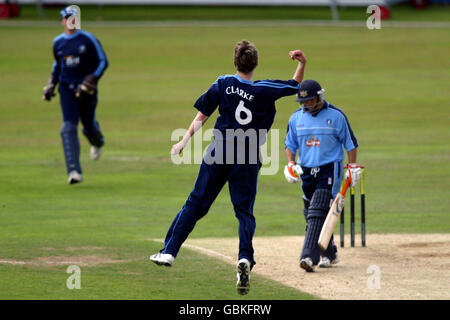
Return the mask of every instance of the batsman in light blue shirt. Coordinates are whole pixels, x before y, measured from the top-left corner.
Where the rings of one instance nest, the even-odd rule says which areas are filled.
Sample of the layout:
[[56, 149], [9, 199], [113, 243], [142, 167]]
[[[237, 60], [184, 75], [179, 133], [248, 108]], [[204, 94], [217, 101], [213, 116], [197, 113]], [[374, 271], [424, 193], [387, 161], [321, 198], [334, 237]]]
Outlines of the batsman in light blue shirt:
[[[303, 198], [305, 206], [304, 213], [307, 224], [306, 234], [299, 266], [309, 272], [315, 271], [313, 266], [328, 267], [338, 262], [337, 249], [332, 238], [327, 249], [322, 252], [317, 243], [322, 227], [330, 207], [331, 201], [338, 194], [343, 174], [344, 147], [348, 154], [348, 171], [346, 177], [351, 173], [352, 177], [352, 187], [356, 184], [360, 177], [360, 168], [356, 165], [356, 160], [358, 143], [347, 118], [343, 111], [324, 100], [324, 90], [316, 80], [304, 80], [299, 88], [297, 101], [303, 106], [293, 114], [289, 121], [285, 142], [285, 149], [288, 163], [284, 171], [288, 183], [297, 183], [301, 177], [302, 182]], [[298, 156], [296, 162], [295, 159], [298, 151]]]

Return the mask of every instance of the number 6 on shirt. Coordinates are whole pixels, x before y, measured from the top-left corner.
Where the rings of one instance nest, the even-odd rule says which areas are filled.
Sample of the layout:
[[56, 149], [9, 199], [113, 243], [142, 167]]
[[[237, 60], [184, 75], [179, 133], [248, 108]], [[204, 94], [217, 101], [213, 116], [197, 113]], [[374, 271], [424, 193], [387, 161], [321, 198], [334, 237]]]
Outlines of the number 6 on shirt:
[[[235, 117], [238, 123], [242, 125], [246, 125], [249, 124], [252, 120], [252, 114], [250, 110], [244, 106], [244, 101], [242, 100], [241, 99], [235, 112]], [[245, 119], [241, 118], [241, 112], [243, 112], [246, 114], [246, 118]]]

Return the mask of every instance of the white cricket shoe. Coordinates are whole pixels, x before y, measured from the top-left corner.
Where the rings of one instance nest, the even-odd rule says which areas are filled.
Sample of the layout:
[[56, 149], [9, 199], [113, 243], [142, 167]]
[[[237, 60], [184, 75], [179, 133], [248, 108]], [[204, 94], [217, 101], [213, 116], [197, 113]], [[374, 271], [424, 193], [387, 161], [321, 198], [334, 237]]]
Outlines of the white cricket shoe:
[[321, 268], [328, 268], [332, 267], [333, 264], [337, 264], [339, 261], [339, 260], [336, 254], [336, 258], [332, 260], [331, 261], [328, 257], [324, 257], [326, 256], [321, 257], [320, 261], [318, 265]]
[[314, 272], [314, 270], [313, 261], [308, 257], [307, 257], [300, 260], [300, 268], [304, 269], [307, 272]]
[[90, 158], [93, 160], [98, 160], [100, 157], [102, 153], [102, 147], [92, 146], [91, 145], [90, 152]]
[[237, 268], [237, 281], [236, 286], [238, 294], [242, 295], [246, 295], [249, 292], [250, 288], [250, 273], [251, 269], [249, 260], [248, 260], [244, 258], [238, 261]]
[[69, 173], [69, 175], [68, 180], [69, 184], [73, 184], [78, 183], [83, 181], [82, 175], [78, 172], [74, 170]]
[[165, 253], [158, 252], [158, 253], [151, 256], [150, 255], [150, 260], [157, 264], [157, 265], [170, 267], [173, 263], [175, 258], [173, 255], [169, 254], [163, 254]]

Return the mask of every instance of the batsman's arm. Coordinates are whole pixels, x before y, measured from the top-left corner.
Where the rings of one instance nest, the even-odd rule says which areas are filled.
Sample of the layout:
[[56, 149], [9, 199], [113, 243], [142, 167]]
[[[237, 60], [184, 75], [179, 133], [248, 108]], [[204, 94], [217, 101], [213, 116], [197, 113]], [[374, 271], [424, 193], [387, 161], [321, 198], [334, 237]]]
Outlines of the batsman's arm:
[[301, 50], [293, 50], [295, 51], [290, 51], [289, 54], [292, 60], [298, 60], [298, 63], [297, 68], [293, 77], [293, 78], [296, 82], [300, 83], [302, 82], [304, 78], [304, 74], [307, 60], [305, 55], [304, 54]]
[[195, 133], [198, 130], [202, 127], [209, 117], [205, 115], [201, 112], [199, 111], [192, 122], [187, 132], [184, 136], [181, 141], [176, 144], [172, 146], [171, 153], [171, 154], [175, 155], [180, 153], [189, 140]]
[[287, 126], [287, 129], [285, 141], [285, 152], [287, 159], [288, 163], [292, 161], [295, 162], [296, 153], [299, 148], [298, 142], [295, 129], [296, 127], [296, 119], [294, 115], [292, 115]]
[[348, 152], [348, 163], [357, 163], [357, 148], [355, 148], [349, 151]]
[[293, 162], [295, 163], [295, 154], [293, 154], [289, 148], [285, 148], [285, 150], [287, 161], [288, 163]]

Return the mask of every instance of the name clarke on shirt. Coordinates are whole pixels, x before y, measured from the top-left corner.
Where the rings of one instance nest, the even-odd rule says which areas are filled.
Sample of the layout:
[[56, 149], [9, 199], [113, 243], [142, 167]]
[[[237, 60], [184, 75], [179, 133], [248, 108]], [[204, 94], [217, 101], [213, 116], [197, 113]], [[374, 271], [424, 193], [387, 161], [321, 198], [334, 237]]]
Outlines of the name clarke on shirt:
[[249, 101], [253, 101], [254, 97], [254, 96], [246, 92], [238, 87], [235, 88], [234, 86], [230, 86], [226, 88], [226, 94], [236, 94], [245, 99]]

